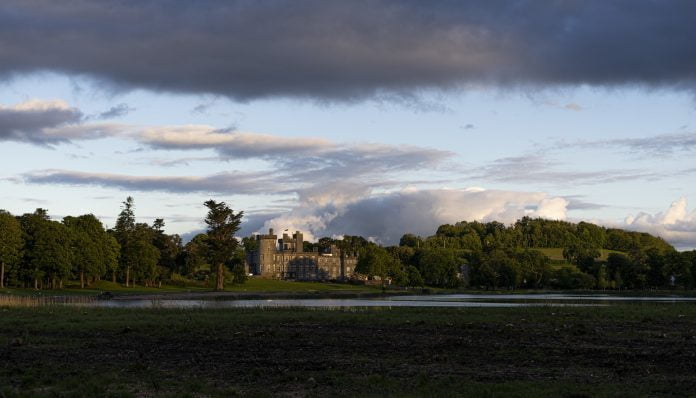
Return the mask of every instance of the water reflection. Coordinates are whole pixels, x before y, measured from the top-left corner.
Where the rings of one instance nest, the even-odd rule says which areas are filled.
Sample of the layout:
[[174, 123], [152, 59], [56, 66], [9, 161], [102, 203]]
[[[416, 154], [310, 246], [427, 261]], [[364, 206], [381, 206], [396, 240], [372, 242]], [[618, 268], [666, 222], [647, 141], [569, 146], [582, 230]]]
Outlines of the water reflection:
[[696, 297], [656, 297], [556, 294], [521, 294], [517, 295], [509, 294], [504, 295], [482, 294], [450, 294], [448, 295], [398, 296], [376, 299], [299, 299], [211, 300], [190, 299], [180, 300], [133, 300], [125, 299], [98, 301], [77, 305], [117, 308], [268, 308], [291, 307], [340, 308], [361, 307], [518, 307], [541, 306], [602, 306], [630, 302], [674, 303], [679, 302], [696, 302]]

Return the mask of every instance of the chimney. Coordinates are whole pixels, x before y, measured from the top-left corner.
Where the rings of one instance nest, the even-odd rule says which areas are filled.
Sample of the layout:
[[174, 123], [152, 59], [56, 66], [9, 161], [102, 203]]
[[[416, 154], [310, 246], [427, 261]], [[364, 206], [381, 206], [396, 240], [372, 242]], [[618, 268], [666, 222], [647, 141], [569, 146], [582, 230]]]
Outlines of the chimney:
[[269, 235], [274, 235], [274, 231], [273, 228], [270, 228], [269, 231]]

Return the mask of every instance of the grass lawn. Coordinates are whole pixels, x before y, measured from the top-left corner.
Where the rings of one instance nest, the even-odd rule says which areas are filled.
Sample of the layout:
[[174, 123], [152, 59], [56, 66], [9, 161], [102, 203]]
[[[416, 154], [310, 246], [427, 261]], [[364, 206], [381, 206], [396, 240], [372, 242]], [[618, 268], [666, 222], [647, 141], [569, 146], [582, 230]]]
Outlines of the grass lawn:
[[[169, 285], [164, 285], [160, 288], [140, 286], [126, 288], [123, 284], [101, 280], [86, 289], [80, 289], [79, 285], [74, 282], [66, 284], [66, 288], [53, 290], [41, 290], [8, 288], [0, 289], [0, 293], [18, 295], [95, 295], [107, 291], [120, 295], [131, 294], [156, 294], [198, 292], [211, 292], [213, 287], [191, 286], [182, 287]], [[253, 278], [249, 278], [246, 283], [237, 285], [227, 284], [224, 291], [233, 292], [274, 292], [305, 293], [339, 291], [352, 292], [378, 292], [379, 288], [357, 285], [334, 283], [310, 282], [301, 282]]]
[[696, 387], [696, 305], [631, 305], [610, 307], [574, 308], [430, 308], [354, 309], [338, 311], [303, 309], [240, 309], [212, 310], [116, 309], [61, 307], [25, 308], [0, 308], [0, 397], [102, 396], [121, 397], [151, 396], [174, 397], [232, 396], [395, 397], [427, 396], [522, 397], [615, 397], [693, 396]]

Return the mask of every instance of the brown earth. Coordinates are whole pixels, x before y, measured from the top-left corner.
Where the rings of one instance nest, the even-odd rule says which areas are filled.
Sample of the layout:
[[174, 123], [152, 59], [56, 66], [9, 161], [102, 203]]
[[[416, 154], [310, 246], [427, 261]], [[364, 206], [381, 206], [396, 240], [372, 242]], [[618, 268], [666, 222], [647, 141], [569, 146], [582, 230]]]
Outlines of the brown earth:
[[52, 396], [61, 394], [132, 396], [172, 395], [199, 396], [259, 395], [264, 396], [424, 396], [496, 395], [531, 396], [691, 396], [696, 393], [696, 311], [690, 307], [633, 306], [623, 313], [618, 309], [413, 309], [337, 311], [289, 310], [77, 310], [73, 309], [43, 310], [27, 315], [16, 309], [3, 312], [11, 322], [0, 322], [0, 390], [6, 397], [23, 394]]

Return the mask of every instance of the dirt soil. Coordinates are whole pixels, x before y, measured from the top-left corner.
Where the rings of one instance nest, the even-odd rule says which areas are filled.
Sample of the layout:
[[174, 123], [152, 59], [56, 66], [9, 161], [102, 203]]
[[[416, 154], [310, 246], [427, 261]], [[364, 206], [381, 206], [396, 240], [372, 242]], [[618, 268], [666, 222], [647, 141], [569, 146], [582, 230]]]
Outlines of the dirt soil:
[[60, 396], [64, 394], [130, 396], [225, 396], [236, 395], [269, 396], [491, 396], [693, 396], [696, 392], [696, 311], [664, 314], [659, 309], [627, 315], [614, 310], [604, 313], [546, 308], [522, 310], [506, 309], [412, 309], [339, 311], [287, 310], [86, 310], [45, 310], [23, 317], [20, 310], [4, 310], [9, 322], [0, 322], [0, 394], [8, 396]]

